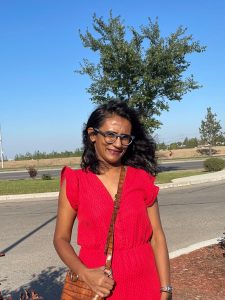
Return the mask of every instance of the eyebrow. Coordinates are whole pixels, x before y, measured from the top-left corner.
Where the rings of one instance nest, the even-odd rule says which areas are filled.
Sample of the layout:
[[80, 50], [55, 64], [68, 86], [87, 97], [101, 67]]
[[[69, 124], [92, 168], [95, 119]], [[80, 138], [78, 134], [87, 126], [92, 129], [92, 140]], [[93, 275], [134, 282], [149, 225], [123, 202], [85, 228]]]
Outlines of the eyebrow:
[[[106, 130], [105, 133], [116, 133], [114, 134], [124, 135], [131, 136], [131, 134], [123, 133], [120, 134], [117, 132], [109, 130]], [[101, 131], [102, 131], [102, 130], [101, 129]]]

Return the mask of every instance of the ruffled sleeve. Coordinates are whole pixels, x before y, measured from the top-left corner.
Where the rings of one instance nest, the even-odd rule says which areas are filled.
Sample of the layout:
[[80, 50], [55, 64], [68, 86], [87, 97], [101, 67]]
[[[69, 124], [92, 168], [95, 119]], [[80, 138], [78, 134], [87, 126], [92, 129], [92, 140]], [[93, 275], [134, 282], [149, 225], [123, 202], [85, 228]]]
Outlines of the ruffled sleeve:
[[61, 172], [61, 176], [60, 185], [61, 187], [65, 179], [66, 181], [66, 194], [71, 206], [74, 210], [77, 210], [79, 205], [78, 192], [79, 187], [78, 180], [77, 176], [76, 171], [68, 167], [64, 167]]
[[154, 184], [155, 182], [155, 177], [150, 174], [146, 173], [146, 200], [145, 198], [146, 206], [148, 207], [152, 206], [157, 199], [158, 191], [159, 193], [159, 187]]

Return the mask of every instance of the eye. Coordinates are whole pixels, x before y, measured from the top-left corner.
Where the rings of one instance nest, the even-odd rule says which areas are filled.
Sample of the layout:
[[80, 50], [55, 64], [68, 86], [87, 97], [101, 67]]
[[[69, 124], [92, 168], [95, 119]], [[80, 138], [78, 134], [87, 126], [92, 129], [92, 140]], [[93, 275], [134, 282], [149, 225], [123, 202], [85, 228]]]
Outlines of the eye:
[[113, 132], [112, 132], [108, 131], [110, 132], [105, 132], [105, 136], [108, 137], [113, 138], [117, 135]]
[[120, 137], [124, 140], [130, 140], [131, 138], [131, 136], [129, 135], [123, 135]]

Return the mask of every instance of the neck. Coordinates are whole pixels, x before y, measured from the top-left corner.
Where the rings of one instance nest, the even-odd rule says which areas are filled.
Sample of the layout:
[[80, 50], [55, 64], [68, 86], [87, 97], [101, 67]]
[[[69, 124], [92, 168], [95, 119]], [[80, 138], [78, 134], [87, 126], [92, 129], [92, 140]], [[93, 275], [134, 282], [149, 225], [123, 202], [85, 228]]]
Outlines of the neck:
[[100, 162], [100, 170], [101, 174], [104, 174], [109, 172], [110, 173], [115, 173], [119, 172], [120, 168], [121, 170], [122, 165], [121, 163], [115, 164], [116, 165], [106, 164], [102, 162]]

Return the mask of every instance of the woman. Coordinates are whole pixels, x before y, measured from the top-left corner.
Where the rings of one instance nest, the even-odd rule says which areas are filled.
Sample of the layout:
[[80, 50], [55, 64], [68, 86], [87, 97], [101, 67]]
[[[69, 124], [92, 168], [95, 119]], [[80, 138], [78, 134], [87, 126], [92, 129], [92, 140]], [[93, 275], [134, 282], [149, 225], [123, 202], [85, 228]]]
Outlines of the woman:
[[[58, 209], [58, 213], [54, 238], [54, 245], [63, 262], [85, 282], [99, 296], [112, 300], [130, 300], [134, 299], [145, 300], [162, 300], [171, 299], [172, 289], [170, 285], [169, 262], [167, 246], [160, 219], [157, 200], [158, 188], [154, 184], [154, 177], [156, 173], [155, 144], [147, 135], [134, 110], [128, 107], [124, 101], [115, 100], [99, 106], [91, 115], [83, 131], [83, 138], [84, 150], [80, 170], [75, 170], [65, 167], [62, 172]], [[114, 234], [114, 245], [112, 267], [112, 274], [105, 274], [104, 267], [106, 258], [104, 252], [109, 227], [120, 174], [121, 166], [125, 166], [126, 173], [123, 185], [120, 206], [115, 225]], [[78, 257], [70, 243], [72, 229], [76, 216], [78, 217], [78, 243], [81, 247]]]

